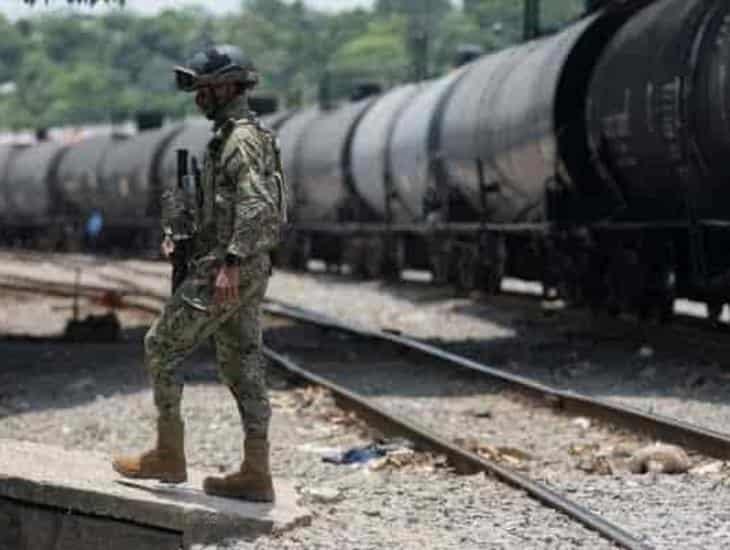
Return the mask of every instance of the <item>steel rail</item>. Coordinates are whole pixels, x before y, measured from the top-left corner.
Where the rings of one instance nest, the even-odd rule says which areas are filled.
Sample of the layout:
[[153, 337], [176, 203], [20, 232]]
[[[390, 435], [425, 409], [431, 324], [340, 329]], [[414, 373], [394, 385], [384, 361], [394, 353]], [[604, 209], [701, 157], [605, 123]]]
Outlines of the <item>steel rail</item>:
[[324, 315], [278, 301], [268, 300], [262, 308], [266, 313], [349, 333], [363, 338], [384, 340], [460, 367], [479, 372], [519, 390], [545, 400], [557, 408], [569, 413], [591, 417], [656, 439], [690, 448], [709, 456], [725, 460], [730, 459], [730, 436], [719, 432], [679, 420], [621, 405], [605, 400], [551, 387], [526, 377], [513, 374], [437, 347], [407, 336], [359, 327]]
[[[136, 310], [152, 314], [159, 314], [160, 309], [151, 305], [126, 299], [125, 296], [138, 296], [138, 294], [120, 292], [116, 289], [91, 286], [48, 282], [43, 281], [9, 282], [0, 280], [0, 289], [16, 292], [40, 294], [47, 296], [69, 298], [78, 297], [90, 300], [102, 300], [105, 293], [114, 293], [119, 296], [119, 301], [114, 303], [113, 309], [123, 309]], [[144, 297], [159, 300], [159, 297], [145, 296]]]
[[[398, 435], [409, 439], [418, 449], [444, 455], [456, 472], [464, 474], [486, 472], [503, 482], [524, 491], [539, 502], [563, 513], [612, 542], [629, 550], [646, 550], [651, 548], [627, 531], [545, 486], [517, 473], [455, 445], [409, 420], [390, 414], [367, 399], [308, 371], [289, 359], [264, 346], [263, 353], [267, 358], [290, 374], [308, 382], [327, 389], [332, 393], [339, 407], [354, 412], [371, 426], [386, 434]], [[296, 314], [297, 319], [355, 333], [364, 337], [381, 337], [377, 333], [347, 326], [336, 321], [320, 316], [305, 318], [304, 309]], [[87, 289], [82, 285], [64, 284], [55, 283], [49, 292], [60, 294], [67, 291], [84, 289], [88, 292], [98, 292], [98, 286]], [[284, 304], [265, 303], [263, 307], [268, 313], [292, 316], [284, 313]], [[161, 307], [145, 306], [150, 312], [161, 313]], [[34, 291], [43, 290], [42, 284], [25, 287]], [[390, 340], [403, 338], [387, 333], [381, 333]], [[154, 295], [155, 299], [162, 300], [161, 295]]]
[[[427, 235], [469, 233], [488, 231], [499, 233], [523, 233], [546, 232], [556, 228], [555, 224], [549, 222], [499, 223], [463, 222], [439, 222], [431, 224], [409, 224], [397, 223], [389, 224], [381, 222], [347, 222], [334, 225], [323, 223], [305, 223], [292, 226], [293, 230], [304, 232], [346, 235], [356, 233], [406, 233]], [[687, 221], [677, 220], [657, 220], [650, 222], [604, 222], [588, 223], [583, 226], [596, 230], [607, 231], [668, 230], [666, 229], [689, 230], [692, 226]], [[710, 219], [704, 219], [697, 222], [700, 226], [710, 228], [725, 228], [730, 227], [730, 222], [726, 220]]]
[[[19, 287], [25, 286], [29, 287], [46, 288], [50, 290], [57, 290], [60, 292], [77, 287], [84, 293], [88, 295], [94, 294], [115, 293], [121, 296], [133, 296], [165, 301], [168, 297], [161, 294], [138, 286], [116, 287], [110, 286], [94, 285], [83, 283], [77, 284], [71, 281], [56, 281], [39, 278], [35, 278], [10, 274], [4, 274], [0, 273], [0, 284], [9, 286], [16, 285]], [[117, 282], [121, 284], [122, 278], [112, 282]]]
[[358, 416], [372, 426], [387, 434], [405, 437], [413, 443], [418, 450], [429, 451], [446, 456], [455, 471], [464, 474], [473, 474], [479, 472], [487, 472], [501, 481], [524, 491], [539, 502], [563, 513], [612, 542], [630, 550], [650, 548], [632, 534], [545, 486], [520, 474], [459, 447], [407, 419], [390, 414], [364, 397], [308, 371], [290, 359], [264, 346], [265, 356], [288, 373], [308, 382], [327, 389], [333, 394], [335, 401], [341, 408], [355, 412]]
[[456, 472], [464, 474], [487, 472], [503, 482], [523, 490], [538, 501], [565, 514], [609, 540], [629, 550], [645, 550], [650, 548], [629, 532], [573, 502], [545, 486], [453, 444], [422, 427], [406, 419], [390, 414], [364, 397], [308, 371], [289, 359], [265, 346], [263, 352], [267, 358], [290, 374], [308, 382], [327, 389], [333, 394], [335, 401], [341, 408], [354, 412], [371, 426], [386, 434], [398, 435], [407, 438], [419, 449], [444, 455]]

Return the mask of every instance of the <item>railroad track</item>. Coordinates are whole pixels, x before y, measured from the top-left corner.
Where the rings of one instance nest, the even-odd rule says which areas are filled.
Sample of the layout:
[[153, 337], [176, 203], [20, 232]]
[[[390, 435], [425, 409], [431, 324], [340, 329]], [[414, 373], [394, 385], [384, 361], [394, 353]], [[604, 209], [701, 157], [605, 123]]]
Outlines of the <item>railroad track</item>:
[[[453, 366], [474, 371], [506, 384], [519, 391], [546, 401], [566, 413], [590, 417], [660, 440], [680, 445], [709, 456], [725, 460], [730, 459], [730, 437], [725, 434], [659, 415], [648, 413], [623, 405], [565, 390], [557, 389], [522, 376], [516, 375], [402, 334], [397, 334], [387, 330], [373, 330], [346, 323], [323, 314], [274, 300], [267, 300], [263, 307], [264, 311], [269, 314], [344, 332], [368, 339], [381, 340], [444, 361]], [[167, 296], [162, 292], [145, 288], [122, 277], [115, 278], [119, 286], [100, 286], [49, 281], [44, 279], [12, 277], [0, 274], [0, 288], [62, 296], [73, 296], [77, 294], [96, 301], [105, 295], [117, 293], [123, 307], [137, 308], [154, 314], [160, 310], [153, 303], [163, 303]], [[146, 302], [133, 301], [132, 298], [143, 298]]]
[[[566, 390], [558, 389], [523, 376], [519, 376], [405, 335], [385, 330], [372, 330], [341, 321], [320, 313], [274, 300], [266, 300], [262, 310], [271, 316], [277, 316], [355, 335], [367, 339], [385, 341], [405, 349], [418, 352], [456, 367], [473, 371], [505, 384], [518, 391], [537, 398], [568, 414], [588, 417], [659, 440], [679, 445], [706, 455], [724, 460], [730, 460], [730, 436], [689, 423], [660, 415], [649, 413], [624, 405]], [[28, 278], [23, 280], [0, 275], [0, 288], [62, 296], [80, 295], [93, 300], [99, 300], [110, 293], [119, 293], [119, 307], [135, 308], [151, 313], [157, 313], [166, 296], [162, 293], [136, 286], [132, 289], [123, 285], [105, 287], [57, 282]], [[136, 297], [146, 299], [143, 303], [130, 299]]]
[[569, 414], [593, 418], [655, 439], [683, 446], [709, 456], [725, 460], [730, 459], [730, 436], [682, 421], [642, 411], [623, 405], [542, 384], [526, 377], [513, 374], [407, 336], [383, 330], [377, 331], [346, 323], [322, 314], [280, 302], [269, 300], [262, 308], [267, 314], [286, 318], [315, 325], [330, 330], [342, 331], [362, 338], [385, 341], [405, 349], [418, 352], [456, 367], [470, 370], [505, 384], [518, 391], [536, 397]]
[[290, 358], [265, 347], [263, 352], [269, 360], [287, 373], [303, 381], [326, 389], [331, 392], [337, 405], [344, 410], [353, 412], [370, 426], [387, 435], [405, 437], [419, 450], [445, 456], [453, 469], [459, 474], [470, 474], [484, 472], [499, 480], [525, 492], [541, 503], [566, 515], [621, 547], [629, 549], [644, 549], [649, 548], [640, 539], [623, 528], [609, 521], [543, 484], [535, 481], [524, 475], [458, 446], [410, 419], [393, 414], [366, 397], [331, 381], [310, 371]]
[[[594, 316], [584, 308], [545, 309], [540, 284], [506, 279], [501, 294], [489, 297], [489, 302], [508, 308], [523, 308], [534, 316], [553, 315], [563, 323], [571, 322], [576, 326], [583, 328], [590, 325], [590, 330], [610, 338], [634, 342], [638, 346], [646, 345], [680, 353], [691, 348], [701, 346], [706, 357], [725, 361], [730, 353], [730, 340], [727, 336], [730, 329], [730, 323], [725, 321], [713, 326], [701, 312], [702, 304], [679, 302], [675, 308], [676, 313], [672, 323], [658, 325], [647, 322], [641, 322], [632, 317], [612, 317], [605, 314]], [[150, 279], [167, 277], [154, 269], [143, 266], [118, 265], [116, 258], [105, 258], [101, 261], [83, 256], [63, 254], [48, 254], [31, 251], [14, 250], [5, 252], [22, 261], [48, 261], [71, 274], [77, 269], [94, 272], [98, 279], [110, 284], [125, 295], [143, 296], [151, 293], [153, 298], [164, 298], [166, 294], [158, 287], [154, 291], [136, 281], [140, 277]], [[7, 275], [0, 271], [0, 285], [9, 290], [8, 284], [18, 283], [18, 278], [14, 281], [7, 281]], [[421, 286], [429, 283], [421, 281], [404, 281], [403, 284]], [[105, 267], [113, 269], [113, 273], [103, 272]]]
[[[543, 504], [557, 510], [622, 547], [630, 550], [648, 548], [634, 535], [544, 485], [534, 481], [519, 473], [458, 446], [410, 420], [393, 415], [364, 396], [347, 389], [308, 370], [290, 359], [265, 346], [264, 352], [271, 362], [289, 374], [312, 384], [325, 388], [332, 393], [337, 404], [345, 410], [354, 412], [369, 425], [384, 433], [402, 436], [410, 440], [417, 449], [445, 456], [455, 471], [462, 474], [472, 474], [478, 472], [486, 472], [499, 480], [524, 491]], [[100, 292], [114, 292], [122, 290], [115, 287], [106, 287], [54, 282], [32, 279], [24, 282], [16, 281], [12, 282], [24, 291], [43, 292], [53, 296], [80, 294], [93, 298]], [[283, 304], [268, 304], [264, 307], [269, 314], [284, 315]], [[164, 298], [150, 292], [145, 294], [158, 300], [158, 312]], [[330, 322], [327, 328], [335, 328], [334, 324]], [[328, 322], [322, 317], [323, 324]]]
[[[322, 314], [280, 302], [270, 300], [262, 307], [266, 314], [316, 326], [327, 331], [343, 332], [367, 340], [382, 341], [485, 376], [542, 400], [570, 415], [585, 416], [655, 439], [676, 444], [703, 454], [726, 460], [730, 457], [730, 439], [727, 435], [687, 423], [571, 392], [557, 389], [489, 366], [410, 337], [383, 330], [372, 330], [356, 326]], [[372, 425], [387, 434], [406, 437], [420, 450], [434, 452], [445, 456], [457, 472], [467, 474], [482, 470], [509, 484], [525, 491], [537, 500], [560, 511], [625, 548], [646, 548], [637, 537], [542, 484], [538, 483], [515, 471], [468, 451], [406, 418], [393, 415], [363, 396], [307, 369], [282, 354], [267, 349], [267, 357], [291, 374], [309, 383], [328, 388], [341, 408], [352, 411]]]
[[159, 314], [159, 308], [149, 301], [155, 301], [164, 300], [164, 298], [151, 292], [132, 290], [116, 287], [61, 282], [23, 277], [0, 275], [0, 289], [13, 292], [29, 294], [40, 294], [48, 296], [78, 299], [84, 299], [92, 303], [113, 309], [130, 309], [152, 314]]
[[[382, 330], [372, 330], [352, 325], [322, 314], [280, 302], [268, 300], [263, 309], [269, 315], [318, 326], [329, 331], [345, 332], [362, 339], [384, 341], [400, 348], [421, 353], [456, 367], [472, 371], [507, 384], [520, 392], [535, 396], [570, 414], [586, 416], [667, 442], [678, 444], [706, 455], [724, 459], [730, 458], [730, 439], [726, 435], [676, 420], [642, 412], [631, 408], [548, 386], [489, 366], [404, 335]], [[519, 473], [458, 446], [409, 420], [394, 416], [367, 398], [313, 373], [289, 358], [268, 348], [264, 352], [272, 362], [297, 377], [328, 389], [342, 408], [353, 411], [373, 426], [384, 432], [405, 436], [419, 448], [446, 456], [455, 470], [460, 473], [487, 472], [505, 482], [521, 488], [541, 502], [559, 510], [625, 548], [645, 548], [644, 544], [636, 537], [541, 484], [531, 480]], [[28, 291], [43, 292], [53, 295], [71, 295], [76, 292], [92, 298], [103, 292], [119, 292], [125, 296], [141, 296], [157, 304], [153, 306], [147, 306], [146, 311], [158, 311], [165, 297], [162, 293], [145, 289], [119, 278], [117, 286], [105, 287], [46, 281], [37, 279], [15, 280], [0, 277], [0, 286], [16, 284]]]

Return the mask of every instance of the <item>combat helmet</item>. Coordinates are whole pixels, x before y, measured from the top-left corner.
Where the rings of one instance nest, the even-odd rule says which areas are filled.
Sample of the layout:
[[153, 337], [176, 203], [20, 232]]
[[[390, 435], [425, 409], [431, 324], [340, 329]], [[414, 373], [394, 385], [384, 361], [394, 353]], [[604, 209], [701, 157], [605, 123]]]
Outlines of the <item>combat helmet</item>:
[[177, 88], [183, 91], [192, 92], [203, 86], [227, 83], [239, 83], [248, 89], [255, 87], [258, 83], [259, 77], [253, 62], [246, 56], [240, 48], [232, 45], [213, 45], [202, 51], [198, 52], [184, 65], [174, 67]]

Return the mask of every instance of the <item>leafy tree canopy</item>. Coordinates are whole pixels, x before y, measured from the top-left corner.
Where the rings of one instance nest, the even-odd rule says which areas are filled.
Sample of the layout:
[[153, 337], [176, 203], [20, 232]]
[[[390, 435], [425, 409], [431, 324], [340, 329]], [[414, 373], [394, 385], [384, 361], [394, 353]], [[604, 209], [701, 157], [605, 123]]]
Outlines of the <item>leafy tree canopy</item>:
[[[88, 4], [93, 6], [100, 2], [100, 0], [65, 0], [70, 4], [76, 3], [79, 4]], [[101, 0], [105, 3], [114, 3], [124, 5], [125, 0]], [[38, 0], [23, 0], [24, 3], [32, 5], [36, 4]], [[49, 0], [42, 0], [45, 4], [49, 4]]]
[[[221, 41], [238, 45], [255, 61], [263, 78], [259, 93], [274, 93], [289, 105], [316, 100], [324, 74], [337, 83], [334, 93], [347, 94], [348, 83], [368, 78], [389, 87], [417, 75], [432, 76], [446, 72], [460, 43], [478, 44], [490, 52], [520, 41], [522, 29], [522, 3], [515, 0], [463, 0], [463, 9], [454, 7], [449, 0], [377, 0], [372, 11], [356, 9], [329, 14], [307, 8], [301, 0], [242, 0], [240, 14], [217, 19], [201, 9], [187, 8], [165, 11], [153, 17], [141, 17], [120, 9], [95, 16], [83, 15], [64, 16], [40, 14], [12, 23], [0, 15], [0, 126], [7, 128], [33, 127], [115, 120], [133, 116], [137, 111], [155, 109], [175, 118], [196, 111], [191, 96], [174, 91], [171, 68], [205, 45]], [[542, 0], [543, 28], [557, 29], [582, 14], [586, 0]], [[123, 4], [124, 0], [55, 0], [61, 2], [96, 4], [105, 3]], [[22, 0], [31, 4], [49, 0]]]

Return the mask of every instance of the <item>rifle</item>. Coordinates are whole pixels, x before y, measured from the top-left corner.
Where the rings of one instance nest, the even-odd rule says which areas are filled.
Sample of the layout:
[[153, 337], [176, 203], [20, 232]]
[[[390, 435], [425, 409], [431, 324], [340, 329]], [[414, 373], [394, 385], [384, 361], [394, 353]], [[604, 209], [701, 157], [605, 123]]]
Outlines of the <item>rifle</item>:
[[[173, 269], [172, 274], [172, 290], [173, 294], [185, 279], [188, 273], [188, 265], [189, 257], [192, 251], [192, 237], [185, 232], [181, 235], [177, 235], [173, 234], [171, 237], [174, 243], [174, 250], [170, 257]], [[191, 184], [189, 170], [189, 153], [187, 149], [177, 149], [177, 196], [187, 198], [189, 194], [188, 188]], [[180, 216], [189, 216], [189, 201], [184, 199], [181, 211], [176, 213]], [[198, 182], [192, 181], [193, 185]]]

